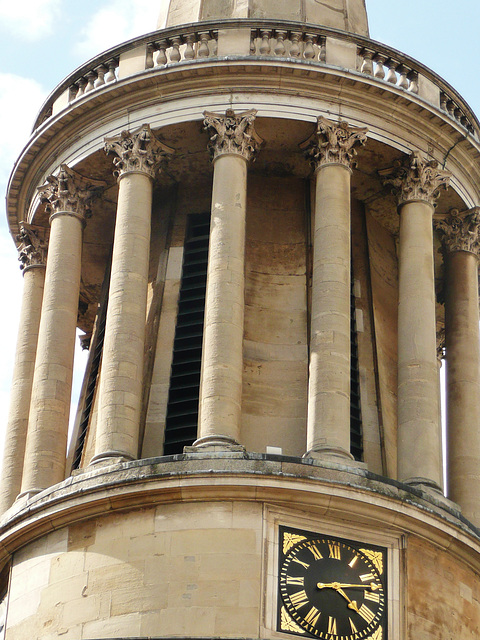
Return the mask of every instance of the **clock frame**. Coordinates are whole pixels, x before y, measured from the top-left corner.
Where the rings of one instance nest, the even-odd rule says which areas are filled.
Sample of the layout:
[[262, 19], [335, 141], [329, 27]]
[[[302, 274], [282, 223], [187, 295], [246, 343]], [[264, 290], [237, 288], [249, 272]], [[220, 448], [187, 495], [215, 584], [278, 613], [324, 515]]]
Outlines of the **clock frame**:
[[387, 549], [379, 546], [328, 535], [284, 527], [279, 527], [278, 603], [277, 630], [285, 633], [324, 640], [387, 640]]

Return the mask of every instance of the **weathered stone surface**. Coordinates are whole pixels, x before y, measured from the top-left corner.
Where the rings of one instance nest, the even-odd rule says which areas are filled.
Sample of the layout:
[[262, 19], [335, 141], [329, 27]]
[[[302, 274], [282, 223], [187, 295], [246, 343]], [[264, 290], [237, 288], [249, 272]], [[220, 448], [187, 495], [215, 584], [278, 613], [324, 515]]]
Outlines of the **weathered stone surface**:
[[316, 0], [245, 0], [240, 2], [232, 0], [207, 0], [202, 3], [198, 0], [188, 3], [177, 0], [172, 0], [166, 18], [163, 10], [160, 15], [158, 27], [169, 26], [205, 20], [236, 18], [246, 18], [277, 19], [290, 20], [325, 26], [361, 34], [368, 35], [368, 25], [365, 4], [364, 0], [332, 0], [328, 3], [320, 2]]

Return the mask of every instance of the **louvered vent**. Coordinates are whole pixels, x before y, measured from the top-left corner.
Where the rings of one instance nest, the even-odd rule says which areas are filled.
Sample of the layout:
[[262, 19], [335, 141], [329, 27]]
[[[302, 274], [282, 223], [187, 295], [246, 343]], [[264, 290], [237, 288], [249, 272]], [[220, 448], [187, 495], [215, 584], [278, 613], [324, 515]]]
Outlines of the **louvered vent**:
[[357, 333], [355, 309], [355, 298], [353, 288], [354, 282], [352, 273], [351, 300], [351, 364], [350, 387], [350, 439], [351, 453], [357, 461], [363, 461], [363, 444], [362, 425], [360, 395], [360, 382], [359, 371], [358, 350]]
[[88, 378], [85, 391], [84, 402], [78, 432], [78, 437], [72, 464], [72, 469], [78, 469], [80, 466], [94, 401], [100, 364], [102, 356], [104, 340], [107, 308], [108, 304], [108, 298], [109, 268], [107, 271], [105, 291], [98, 309], [96, 323], [96, 327], [91, 346], [91, 359], [87, 366]]
[[197, 437], [198, 410], [203, 331], [210, 221], [209, 214], [189, 216], [187, 226], [176, 330], [175, 335], [165, 431], [164, 455], [183, 453], [183, 447], [192, 444]]

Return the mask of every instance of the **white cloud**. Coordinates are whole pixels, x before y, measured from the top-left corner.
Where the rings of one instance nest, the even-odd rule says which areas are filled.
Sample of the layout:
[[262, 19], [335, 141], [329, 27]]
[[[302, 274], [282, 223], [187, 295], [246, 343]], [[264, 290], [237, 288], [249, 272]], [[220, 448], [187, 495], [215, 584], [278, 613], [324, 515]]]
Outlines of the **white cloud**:
[[75, 52], [85, 58], [90, 58], [113, 46], [131, 38], [147, 33], [156, 29], [159, 12], [159, 4], [150, 0], [109, 0], [104, 7], [95, 13], [82, 31], [82, 38], [75, 47]]
[[39, 83], [31, 79], [12, 74], [0, 73], [0, 111], [3, 121], [9, 124], [2, 129], [2, 152], [0, 156], [0, 190], [4, 190], [12, 166], [29, 137], [35, 117], [46, 96], [46, 92]]
[[5, 0], [0, 0], [0, 24], [6, 30], [15, 35], [27, 40], [38, 40], [51, 34], [56, 20], [59, 15], [62, 2], [62, 0], [23, 0], [19, 1]]
[[[4, 213], [0, 222], [0, 297], [3, 302], [3, 309], [0, 315], [0, 333], [3, 337], [0, 373], [0, 454], [3, 449], [4, 431], [8, 415], [10, 386], [13, 369], [23, 284], [15, 247], [5, 223]], [[10, 74], [0, 73], [0, 109], [4, 122], [9, 124], [2, 129], [2, 152], [0, 156], [0, 191], [3, 196], [11, 169], [29, 136], [36, 113], [45, 96], [45, 91], [40, 84], [30, 79]]]

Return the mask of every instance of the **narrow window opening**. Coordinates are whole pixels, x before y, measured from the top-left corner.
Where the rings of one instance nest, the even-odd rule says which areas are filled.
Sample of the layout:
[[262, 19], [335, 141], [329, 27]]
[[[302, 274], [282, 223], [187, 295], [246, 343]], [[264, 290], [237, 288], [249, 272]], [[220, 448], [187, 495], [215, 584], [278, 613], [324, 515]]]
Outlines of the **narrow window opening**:
[[352, 269], [351, 280], [350, 313], [351, 321], [350, 326], [351, 338], [350, 342], [351, 346], [350, 391], [350, 451], [356, 461], [363, 461], [363, 442], [360, 391], [360, 382], [358, 352], [357, 328], [356, 323], [354, 284], [353, 271]]
[[182, 453], [184, 447], [193, 444], [197, 437], [198, 410], [206, 285], [210, 223], [210, 214], [196, 214], [189, 217], [187, 223], [176, 330], [175, 334], [165, 429], [164, 455], [172, 455]]

